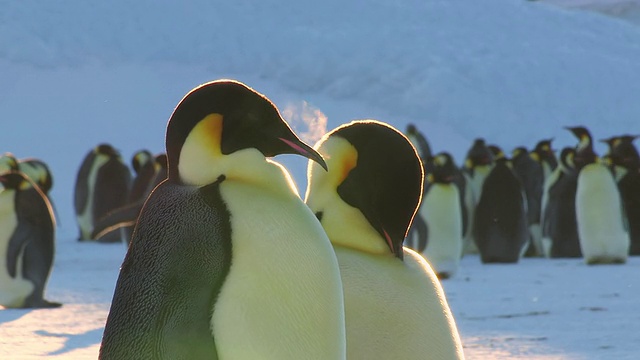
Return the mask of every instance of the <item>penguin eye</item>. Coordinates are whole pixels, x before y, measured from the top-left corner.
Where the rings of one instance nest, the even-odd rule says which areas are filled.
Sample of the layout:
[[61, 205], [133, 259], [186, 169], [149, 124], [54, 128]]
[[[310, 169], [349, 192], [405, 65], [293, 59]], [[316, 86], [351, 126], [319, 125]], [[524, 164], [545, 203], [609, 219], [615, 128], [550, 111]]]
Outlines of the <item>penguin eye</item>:
[[318, 211], [320, 212], [316, 212], [315, 215], [319, 221], [322, 221], [323, 213], [323, 211]]

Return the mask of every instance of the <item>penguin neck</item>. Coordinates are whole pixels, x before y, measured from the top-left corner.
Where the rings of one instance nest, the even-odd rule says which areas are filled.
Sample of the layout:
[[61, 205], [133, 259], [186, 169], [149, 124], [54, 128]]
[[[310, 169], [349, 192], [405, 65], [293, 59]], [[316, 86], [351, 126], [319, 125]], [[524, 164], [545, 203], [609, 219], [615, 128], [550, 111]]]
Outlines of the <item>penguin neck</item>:
[[336, 191], [329, 188], [321, 188], [319, 189], [311, 189], [307, 194], [306, 202], [313, 212], [317, 214], [321, 213], [321, 223], [329, 239], [334, 247], [348, 248], [373, 255], [382, 256], [395, 257], [389, 248], [384, 238], [376, 231], [359, 209], [351, 206], [346, 203], [341, 199]]
[[299, 192], [290, 174], [282, 165], [270, 159], [265, 158], [261, 152], [253, 148], [247, 148], [228, 155], [224, 155], [218, 152], [212, 152], [208, 154], [199, 154], [193, 158], [189, 158], [189, 153], [180, 153], [180, 163], [186, 162], [190, 163], [185, 174], [180, 173], [180, 182], [185, 185], [204, 186], [215, 182], [220, 176], [224, 176], [226, 181], [243, 182], [274, 192], [286, 194], [293, 194], [299, 198]]

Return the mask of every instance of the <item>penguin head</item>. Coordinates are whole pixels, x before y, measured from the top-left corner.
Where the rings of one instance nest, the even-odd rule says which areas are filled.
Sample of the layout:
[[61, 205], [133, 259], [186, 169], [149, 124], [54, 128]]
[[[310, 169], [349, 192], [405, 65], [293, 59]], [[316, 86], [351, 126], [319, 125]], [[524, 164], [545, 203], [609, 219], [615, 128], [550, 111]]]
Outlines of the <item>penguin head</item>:
[[110, 158], [115, 157], [119, 157], [120, 153], [112, 146], [109, 144], [103, 143], [101, 144], [100, 144], [94, 148], [94, 152], [99, 155], [104, 155], [110, 157]]
[[574, 148], [566, 147], [562, 149], [560, 155], [560, 159], [559, 165], [561, 169], [564, 173], [571, 173], [575, 171], [574, 157], [576, 152]]
[[403, 241], [421, 201], [423, 180], [423, 169], [416, 150], [405, 136], [397, 130], [381, 122], [369, 120], [360, 120], [341, 126], [327, 134], [314, 146], [327, 160], [329, 171], [325, 173], [317, 165], [310, 162], [308, 174], [309, 184], [305, 199], [306, 203], [319, 218], [331, 241], [342, 246], [357, 248], [375, 253], [391, 253], [402, 260], [403, 254]]
[[151, 153], [147, 150], [138, 150], [140, 151], [136, 152], [132, 158], [131, 163], [132, 167], [137, 175], [143, 167], [154, 159]]
[[553, 138], [548, 139], [544, 139], [538, 142], [531, 153], [532, 158], [538, 162], [550, 159], [555, 157], [554, 151], [551, 145]]
[[621, 166], [629, 170], [636, 170], [640, 168], [640, 155], [632, 142], [640, 136], [634, 135], [622, 135], [620, 136], [616, 136], [606, 139], [600, 140], [609, 146], [608, 152], [606, 156], [607, 160], [613, 165]]
[[489, 145], [488, 148], [492, 155], [493, 155], [493, 159], [494, 161], [500, 159], [505, 158], [506, 156], [504, 152], [499, 146], [495, 145], [491, 144], [493, 145]]
[[11, 171], [18, 171], [19, 167], [18, 161], [17, 160], [13, 154], [9, 153], [6, 153], [1, 156], [0, 157], [0, 174]]
[[493, 155], [491, 151], [486, 144], [485, 140], [481, 138], [476, 138], [472, 146], [467, 153], [465, 164], [466, 169], [472, 169], [476, 166], [484, 165], [488, 165], [492, 164], [494, 159]]
[[584, 127], [578, 126], [580, 127], [566, 127], [566, 129], [572, 132], [579, 140], [574, 157], [574, 164], [578, 170], [589, 164], [594, 163], [599, 160], [593, 148], [592, 138], [590, 132]]
[[210, 179], [212, 172], [206, 168], [212, 166], [217, 158], [247, 149], [256, 149], [266, 158], [281, 154], [299, 154], [317, 162], [326, 169], [326, 164], [318, 153], [299, 139], [281, 116], [274, 104], [263, 95], [239, 82], [231, 80], [219, 80], [206, 83], [192, 90], [183, 98], [175, 109], [168, 123], [166, 133], [166, 149], [168, 164], [169, 180], [173, 182], [203, 185], [216, 180]]
[[24, 174], [18, 171], [10, 171], [0, 175], [0, 183], [3, 189], [8, 190], [25, 190], [33, 186], [32, 184]]
[[432, 161], [433, 165], [431, 173], [428, 176], [428, 182], [433, 183], [450, 184], [455, 180], [456, 170], [456, 166], [454, 161], [451, 155], [447, 152], [441, 152], [434, 157]]

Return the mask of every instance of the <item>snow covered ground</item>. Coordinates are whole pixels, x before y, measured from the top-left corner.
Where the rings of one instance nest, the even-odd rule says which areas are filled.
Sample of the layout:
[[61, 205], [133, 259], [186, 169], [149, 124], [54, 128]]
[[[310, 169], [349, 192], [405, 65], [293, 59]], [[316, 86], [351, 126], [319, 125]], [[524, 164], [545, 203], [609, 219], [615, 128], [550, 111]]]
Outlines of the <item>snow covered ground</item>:
[[[214, 78], [229, 77], [243, 81], [271, 98], [293, 124], [295, 130], [312, 142], [324, 131], [355, 118], [373, 118], [389, 122], [402, 130], [411, 121], [425, 133], [435, 151], [448, 150], [460, 161], [474, 138], [480, 136], [509, 150], [517, 145], [533, 146], [540, 138], [554, 137], [556, 149], [576, 142], [562, 126], [586, 124], [597, 139], [624, 133], [639, 133], [640, 105], [640, 27], [593, 13], [570, 11], [536, 2], [510, 0], [406, 1], [341, 2], [209, 1], [172, 2], [143, 0], [132, 3], [121, 0], [98, 3], [70, 0], [63, 3], [0, 0], [0, 152], [10, 151], [19, 157], [38, 157], [50, 164], [54, 175], [53, 199], [59, 215], [56, 260], [47, 292], [48, 299], [65, 303], [60, 310], [0, 310], [0, 359], [51, 358], [95, 358], [119, 266], [126, 250], [120, 245], [78, 244], [72, 209], [73, 185], [81, 160], [89, 149], [101, 142], [111, 142], [128, 160], [135, 151], [145, 147], [155, 153], [163, 151], [166, 121], [181, 97], [194, 86]], [[624, 265], [587, 267], [578, 260], [526, 259], [515, 265], [481, 265], [477, 257], [466, 257], [457, 276], [443, 283], [470, 359], [635, 359], [640, 337], [638, 257]], [[298, 157], [281, 157], [304, 191], [306, 161]]]

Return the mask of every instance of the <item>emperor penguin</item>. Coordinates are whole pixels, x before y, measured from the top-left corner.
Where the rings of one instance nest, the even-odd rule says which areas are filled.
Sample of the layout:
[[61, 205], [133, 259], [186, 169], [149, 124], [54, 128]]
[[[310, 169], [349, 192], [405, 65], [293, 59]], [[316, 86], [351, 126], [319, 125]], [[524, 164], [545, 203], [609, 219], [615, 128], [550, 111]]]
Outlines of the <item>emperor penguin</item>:
[[463, 205], [460, 201], [459, 189], [455, 182], [455, 177], [458, 170], [451, 155], [445, 151], [434, 156], [432, 172], [428, 175], [429, 189], [424, 193], [423, 200], [417, 215], [425, 220], [429, 235], [426, 248], [421, 251], [423, 256], [427, 259], [440, 279], [446, 279], [455, 275], [459, 267], [463, 244], [463, 232], [462, 219]]
[[478, 249], [473, 238], [473, 226], [476, 207], [481, 196], [483, 183], [494, 165], [494, 156], [483, 138], [476, 138], [466, 155], [462, 169], [467, 178], [467, 185], [470, 189], [473, 197], [472, 205], [467, 208], [469, 223], [469, 228], [464, 239], [464, 253], [478, 253]]
[[606, 166], [599, 162], [596, 154], [593, 149], [593, 144], [591, 135], [585, 127], [567, 127], [579, 140], [574, 161], [578, 174], [576, 197], [576, 216], [581, 249], [585, 261], [588, 265], [607, 263], [625, 263], [629, 252], [630, 242], [623, 207], [618, 189], [612, 173]]
[[132, 167], [134, 170], [135, 176], [132, 182], [131, 188], [128, 199], [128, 203], [132, 203], [145, 198], [151, 190], [152, 184], [155, 178], [157, 168], [154, 157], [148, 150], [144, 149], [136, 152], [133, 156], [131, 162]]
[[544, 139], [539, 141], [534, 148], [530, 153], [531, 158], [535, 161], [540, 164], [543, 170], [543, 178], [546, 180], [556, 168], [558, 165], [558, 161], [556, 157], [555, 153], [552, 147], [553, 137], [548, 139]]
[[[167, 176], [167, 158], [165, 153], [152, 156], [151, 160], [143, 165], [135, 164], [133, 169], [138, 168], [137, 173], [136, 180], [143, 178], [145, 180], [135, 181], [127, 204], [109, 212], [98, 220], [94, 225], [91, 238], [101, 242], [109, 242], [117, 239], [118, 233], [114, 236], [114, 232], [122, 232], [122, 237], [128, 244], [130, 240], [138, 216], [148, 196], [156, 186], [160, 184]], [[134, 158], [139, 157], [141, 152], [138, 152]]]
[[217, 80], [196, 87], [180, 101], [169, 120], [166, 132], [166, 150], [168, 162], [168, 178], [155, 188], [148, 198], [139, 216], [127, 254], [121, 268], [101, 344], [100, 359], [345, 359], [346, 351], [343, 292], [337, 260], [326, 234], [316, 217], [300, 198], [291, 176], [281, 165], [267, 158], [280, 154], [299, 154], [327, 167], [321, 156], [297, 137], [281, 116], [274, 104], [263, 95], [236, 80]]
[[18, 171], [0, 173], [0, 305], [7, 308], [44, 308], [59, 307], [61, 303], [51, 302], [44, 298], [45, 287], [49, 277], [53, 263], [54, 251], [55, 222], [52, 209], [48, 199], [37, 185], [23, 173]]
[[475, 211], [473, 230], [474, 239], [480, 253], [482, 263], [514, 263], [519, 261], [529, 242], [529, 236], [526, 213], [526, 199], [521, 182], [513, 171], [510, 162], [502, 152], [498, 150], [495, 164], [484, 181], [480, 198]]
[[306, 203], [319, 219], [333, 245], [339, 264], [344, 288], [347, 336], [347, 359], [463, 359], [463, 351], [455, 323], [443, 290], [432, 268], [421, 255], [401, 245], [420, 203], [423, 179], [423, 170], [415, 150], [405, 136], [387, 124], [372, 120], [359, 120], [341, 126], [326, 134], [314, 147], [327, 159], [328, 173], [311, 161], [308, 170], [308, 186], [305, 198]]
[[74, 204], [76, 218], [79, 228], [79, 241], [92, 240], [91, 235], [96, 221], [110, 211], [126, 204], [129, 194], [131, 182], [130, 170], [123, 161], [119, 152], [109, 144], [104, 143], [97, 146], [87, 154], [78, 172], [75, 185]]
[[553, 258], [577, 258], [582, 257], [578, 232], [576, 214], [576, 197], [578, 174], [574, 164], [575, 148], [565, 147], [561, 152], [558, 166], [545, 181], [541, 206], [541, 222], [543, 251], [546, 257]]
[[629, 255], [640, 255], [640, 156], [633, 142], [639, 136], [629, 135], [623, 135], [614, 137], [604, 140], [609, 146], [609, 152], [607, 156], [614, 170], [625, 211], [628, 221], [630, 244]]
[[523, 186], [527, 201], [527, 215], [530, 238], [530, 244], [525, 255], [539, 257], [544, 256], [542, 244], [542, 234], [540, 226], [541, 207], [544, 179], [544, 173], [543, 166], [538, 162], [534, 158], [528, 150], [524, 147], [517, 147], [512, 152], [512, 160], [513, 170], [520, 180]]

